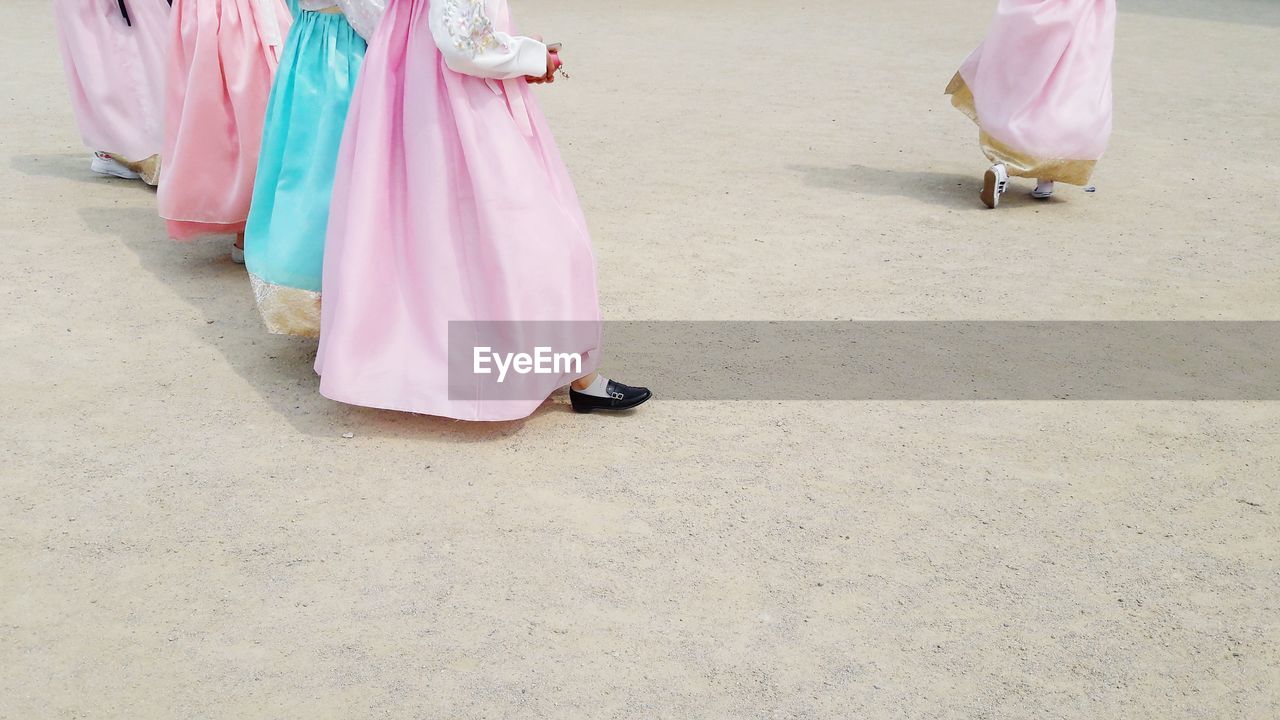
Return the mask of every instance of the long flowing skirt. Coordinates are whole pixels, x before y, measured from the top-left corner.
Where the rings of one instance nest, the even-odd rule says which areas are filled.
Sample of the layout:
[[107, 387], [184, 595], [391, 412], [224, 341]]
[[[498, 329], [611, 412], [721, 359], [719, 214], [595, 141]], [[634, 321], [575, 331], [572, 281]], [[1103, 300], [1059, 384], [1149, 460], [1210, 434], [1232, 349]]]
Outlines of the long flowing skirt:
[[953, 103], [979, 125], [982, 150], [994, 162], [1004, 162], [1012, 175], [1086, 185], [1108, 144], [1112, 128], [1112, 68], [1116, 14], [1115, 0], [1000, 0], [995, 17], [983, 44], [966, 60], [947, 88]]
[[[495, 83], [456, 73], [446, 67], [427, 26], [428, 0], [402, 0], [391, 4], [370, 46], [353, 101], [340, 154], [324, 260], [322, 329], [316, 366], [323, 396], [351, 404], [470, 420], [513, 420], [529, 416], [552, 392], [595, 368], [599, 352], [599, 317], [594, 260], [588, 230], [574, 187], [528, 84], [521, 80]], [[451, 358], [450, 327], [476, 321], [567, 324], [560, 334], [581, 355], [581, 365], [531, 377], [521, 398], [506, 396], [480, 380], [449, 375], [461, 349], [455, 343]], [[524, 325], [498, 330], [518, 346], [523, 344]]]
[[154, 158], [160, 154], [163, 142], [163, 93], [168, 20], [170, 9], [167, 0], [126, 0], [127, 22], [117, 0], [55, 0], [53, 6], [71, 101], [84, 144], [92, 151], [110, 153], [129, 165], [151, 160], [150, 169], [154, 172]]
[[320, 326], [320, 297], [325, 239], [336, 163], [349, 105], [367, 45], [342, 15], [302, 11], [296, 18], [281, 59], [268, 106], [252, 204], [245, 231], [246, 261], [258, 306], [270, 333], [318, 337]]
[[290, 11], [282, 0], [176, 0], [173, 9], [166, 88], [164, 164], [158, 199], [160, 215], [166, 220], [171, 238], [186, 239], [205, 233], [242, 233], [249, 210], [267, 102], [283, 39], [291, 24]]

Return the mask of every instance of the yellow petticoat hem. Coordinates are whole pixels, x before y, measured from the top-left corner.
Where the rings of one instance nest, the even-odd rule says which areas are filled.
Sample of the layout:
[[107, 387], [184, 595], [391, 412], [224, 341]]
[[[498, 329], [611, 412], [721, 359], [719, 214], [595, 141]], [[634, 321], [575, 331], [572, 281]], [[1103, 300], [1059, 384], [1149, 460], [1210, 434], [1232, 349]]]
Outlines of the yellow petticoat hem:
[[158, 154], [142, 160], [133, 161], [114, 153], [107, 153], [107, 155], [127, 168], [138, 173], [145, 183], [154, 187], [158, 185], [161, 169], [161, 159]]
[[981, 147], [985, 155], [993, 162], [1003, 163], [1011, 176], [1015, 176], [1053, 181], [1083, 186], [1088, 184], [1097, 161], [1054, 158], [1043, 158], [1017, 151], [989, 135], [981, 126], [972, 92], [960, 74], [956, 73], [944, 92], [951, 96], [952, 105], [965, 114], [979, 126]]
[[320, 313], [321, 293], [282, 286], [268, 282], [250, 273], [250, 278], [256, 302], [268, 331], [273, 334], [318, 338], [320, 329]]

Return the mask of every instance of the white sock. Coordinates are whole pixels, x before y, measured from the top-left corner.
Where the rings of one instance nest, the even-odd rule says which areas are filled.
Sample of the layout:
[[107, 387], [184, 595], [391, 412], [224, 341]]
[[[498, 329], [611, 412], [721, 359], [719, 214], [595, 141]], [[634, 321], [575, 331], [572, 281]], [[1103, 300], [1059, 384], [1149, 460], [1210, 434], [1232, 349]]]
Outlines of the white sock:
[[608, 388], [609, 380], [601, 374], [597, 374], [595, 380], [586, 389], [576, 391], [582, 394], [603, 398], [609, 398]]
[[1038, 180], [1035, 192], [1042, 195], [1050, 194], [1054, 193], [1055, 185], [1054, 181], [1048, 180]]

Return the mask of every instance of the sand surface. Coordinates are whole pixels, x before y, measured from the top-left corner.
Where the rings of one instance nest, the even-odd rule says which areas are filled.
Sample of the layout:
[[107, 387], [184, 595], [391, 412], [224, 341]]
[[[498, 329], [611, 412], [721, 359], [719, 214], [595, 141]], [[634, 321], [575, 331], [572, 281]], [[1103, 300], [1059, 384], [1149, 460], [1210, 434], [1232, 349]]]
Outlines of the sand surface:
[[[1015, 718], [1269, 720], [1280, 713], [1280, 406], [1264, 403], [683, 402], [666, 396], [631, 418], [577, 418], [560, 398], [525, 423], [484, 427], [342, 406], [317, 395], [310, 342], [265, 335], [242, 268], [230, 264], [224, 238], [183, 246], [166, 240], [148, 188], [91, 175], [70, 114], [47, 1], [5, 0], [0, 8], [0, 299], [0, 718]], [[1122, 0], [1116, 68], [1117, 131], [1091, 195], [1069, 188], [1047, 206], [1014, 195], [994, 214], [976, 202], [983, 162], [972, 126], [941, 93], [988, 23], [990, 0], [808, 0], [804, 3], [550, 0], [516, 3], [524, 29], [563, 42], [574, 78], [541, 91], [595, 231], [605, 313], [616, 320], [1280, 319], [1280, 4], [1258, 0]]]

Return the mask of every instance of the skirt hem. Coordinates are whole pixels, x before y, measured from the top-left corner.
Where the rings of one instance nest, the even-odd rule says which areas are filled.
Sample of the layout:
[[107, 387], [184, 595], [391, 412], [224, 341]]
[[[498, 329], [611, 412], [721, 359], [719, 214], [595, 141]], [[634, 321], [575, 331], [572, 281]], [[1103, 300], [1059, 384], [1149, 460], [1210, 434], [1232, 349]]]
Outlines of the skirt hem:
[[946, 88], [945, 94], [950, 95], [952, 104], [972, 120], [979, 128], [979, 143], [986, 157], [994, 163], [1003, 163], [1011, 176], [1053, 181], [1082, 186], [1087, 186], [1098, 160], [1086, 160], [1042, 157], [1016, 150], [995, 138], [983, 129], [972, 91], [958, 71]]

